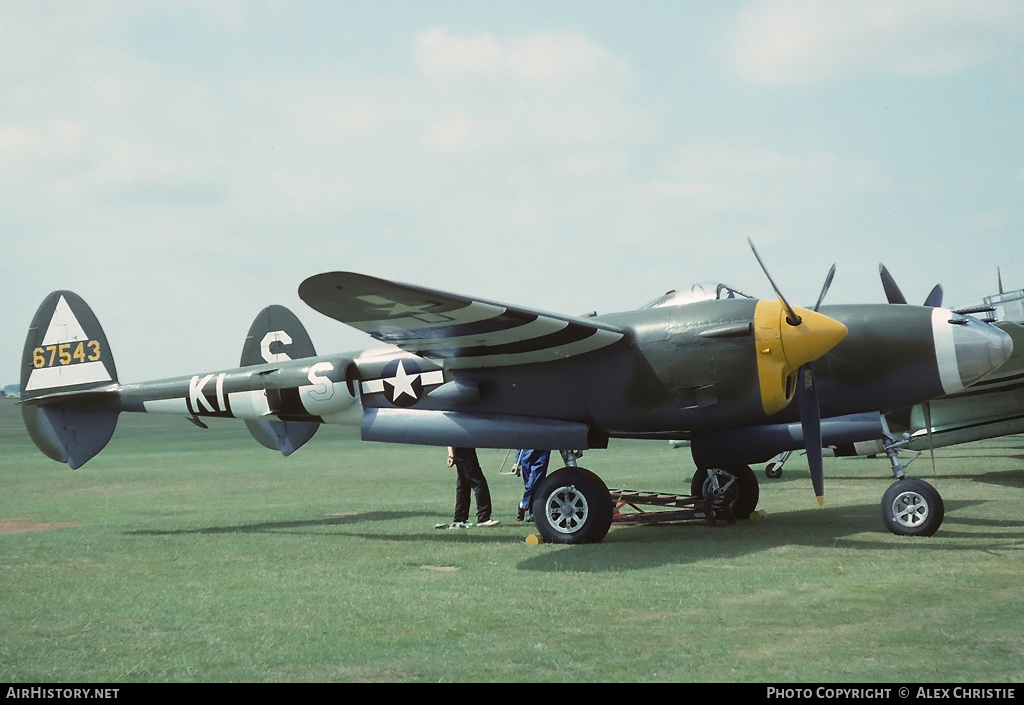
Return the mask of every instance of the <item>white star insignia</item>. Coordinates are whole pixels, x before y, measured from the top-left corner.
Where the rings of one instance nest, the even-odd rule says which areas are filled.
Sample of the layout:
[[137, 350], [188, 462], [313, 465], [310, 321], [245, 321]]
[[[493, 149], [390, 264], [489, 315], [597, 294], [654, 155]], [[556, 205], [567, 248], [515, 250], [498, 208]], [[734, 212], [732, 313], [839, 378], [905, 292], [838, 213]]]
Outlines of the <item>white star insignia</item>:
[[391, 305], [378, 307], [377, 310], [389, 317], [393, 317], [411, 313], [415, 314], [424, 312], [431, 307], [431, 304], [410, 305], [392, 301]]
[[393, 387], [393, 394], [392, 401], [395, 402], [403, 395], [407, 395], [411, 397], [415, 400], [417, 397], [413, 389], [413, 384], [419, 376], [417, 373], [411, 375], [406, 372], [403, 361], [399, 361], [398, 367], [395, 376], [386, 381]]

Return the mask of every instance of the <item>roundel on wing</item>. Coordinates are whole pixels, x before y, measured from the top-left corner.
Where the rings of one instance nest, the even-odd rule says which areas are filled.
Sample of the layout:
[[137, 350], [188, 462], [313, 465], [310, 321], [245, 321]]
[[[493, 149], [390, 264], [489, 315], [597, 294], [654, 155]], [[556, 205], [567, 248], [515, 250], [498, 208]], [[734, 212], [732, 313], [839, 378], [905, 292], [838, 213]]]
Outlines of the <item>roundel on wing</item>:
[[383, 369], [381, 376], [384, 386], [384, 392], [387, 399], [397, 407], [409, 407], [416, 403], [422, 395], [423, 389], [420, 366], [414, 361], [407, 359], [399, 359], [390, 361]]

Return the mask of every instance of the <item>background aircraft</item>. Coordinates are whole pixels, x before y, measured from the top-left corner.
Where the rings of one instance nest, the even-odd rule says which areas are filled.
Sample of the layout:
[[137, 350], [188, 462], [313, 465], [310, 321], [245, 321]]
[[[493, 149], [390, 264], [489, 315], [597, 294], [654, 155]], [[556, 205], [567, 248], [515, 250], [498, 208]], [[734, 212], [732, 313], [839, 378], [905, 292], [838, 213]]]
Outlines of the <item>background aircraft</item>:
[[[55, 291], [41, 303], [27, 335], [22, 364], [23, 416], [32, 439], [46, 455], [77, 469], [108, 443], [121, 411], [181, 413], [201, 427], [206, 416], [241, 418], [259, 443], [288, 455], [310, 439], [321, 423], [360, 423], [363, 440], [492, 448], [533, 447], [567, 450], [605, 447], [610, 438], [689, 439], [697, 468], [693, 490], [744, 517], [756, 508], [758, 485], [749, 463], [762, 462], [783, 449], [805, 447], [812, 453], [812, 483], [820, 502], [823, 493], [820, 447], [880, 437], [884, 431], [883, 413], [958, 391], [1002, 364], [1012, 352], [1010, 336], [976, 319], [939, 308], [881, 305], [820, 306], [827, 284], [814, 311], [794, 308], [785, 301], [756, 300], [722, 287], [711, 300], [680, 303], [670, 296], [638, 311], [582, 318], [536, 311], [351, 273], [331, 272], [309, 278], [298, 288], [301, 298], [319, 312], [363, 331], [392, 348], [318, 357], [299, 319], [282, 306], [269, 306], [255, 319], [245, 343], [239, 368], [135, 384], [119, 384], [108, 342], [92, 310], [71, 291]], [[537, 491], [533, 512], [539, 533], [554, 543], [600, 542], [611, 524], [612, 506], [606, 485], [583, 467], [567, 467], [551, 474]], [[898, 533], [928, 535], [937, 530], [944, 514], [940, 495], [926, 482], [900, 477], [882, 498], [887, 527]]]

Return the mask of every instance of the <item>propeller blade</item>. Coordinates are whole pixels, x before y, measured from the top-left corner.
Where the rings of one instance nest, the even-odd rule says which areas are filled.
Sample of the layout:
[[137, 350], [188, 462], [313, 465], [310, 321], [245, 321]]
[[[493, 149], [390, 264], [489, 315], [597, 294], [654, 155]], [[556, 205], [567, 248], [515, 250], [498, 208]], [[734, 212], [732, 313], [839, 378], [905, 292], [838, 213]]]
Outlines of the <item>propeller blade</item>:
[[820, 294], [814, 307], [815, 312], [819, 311], [821, 305], [829, 289], [835, 274], [836, 269], [836, 265], [833, 263], [827, 275]]
[[887, 299], [890, 304], [907, 304], [907, 301], [892, 276], [884, 265], [885, 264], [879, 263], [879, 271], [882, 283]]
[[936, 308], [941, 307], [943, 298], [943, 289], [941, 284], [937, 284], [930, 292], [924, 303], [924, 307], [932, 307]]
[[[819, 358], [841, 341], [848, 332], [844, 325], [816, 311], [797, 309], [790, 305], [773, 279], [750, 238], [748, 244], [778, 297], [778, 302], [764, 300], [758, 301], [754, 322], [755, 342], [758, 350], [757, 367], [763, 409], [767, 415], [775, 414], [789, 405], [799, 384], [797, 378], [803, 366]], [[831, 283], [835, 268], [834, 264], [828, 275], [819, 302], [819, 306]]]
[[[805, 448], [809, 465], [812, 484], [818, 504], [822, 506], [824, 499], [823, 456], [820, 421], [820, 411], [812, 365], [808, 362], [799, 369], [797, 396]], [[834, 278], [837, 265], [833, 264], [830, 268], [813, 311], [818, 312]]]
[[803, 319], [787, 301], [774, 281], [750, 238], [747, 238], [750, 248], [776, 293], [787, 314], [785, 319], [790, 327], [788, 331], [780, 323], [777, 332], [784, 351], [785, 363], [769, 365], [765, 358], [773, 353], [770, 346], [757, 345], [762, 353], [758, 358], [758, 369], [762, 384], [762, 403], [767, 414], [773, 413], [773, 402], [784, 401], [779, 410], [789, 402], [790, 398], [774, 399], [766, 392], [765, 378], [774, 376], [769, 372], [779, 366], [787, 378], [796, 367], [796, 388], [794, 393], [797, 398], [804, 444], [807, 455], [813, 487], [819, 505], [823, 504], [824, 489], [820, 410], [811, 363], [838, 343], [847, 333], [845, 326], [819, 313], [818, 310], [831, 284], [835, 271], [835, 264], [831, 267], [813, 312], [803, 309], [807, 323], [801, 327]]
[[796, 393], [799, 409], [802, 432], [813, 487], [818, 504], [822, 506], [824, 499], [824, 488], [820, 412], [813, 371], [810, 363], [800, 367]]
[[773, 288], [780, 301], [781, 301], [787, 312], [786, 321], [792, 326], [798, 326], [801, 322], [801, 318], [785, 298], [771, 276], [768, 270], [756, 249], [751, 239], [748, 236], [748, 243], [754, 255]]

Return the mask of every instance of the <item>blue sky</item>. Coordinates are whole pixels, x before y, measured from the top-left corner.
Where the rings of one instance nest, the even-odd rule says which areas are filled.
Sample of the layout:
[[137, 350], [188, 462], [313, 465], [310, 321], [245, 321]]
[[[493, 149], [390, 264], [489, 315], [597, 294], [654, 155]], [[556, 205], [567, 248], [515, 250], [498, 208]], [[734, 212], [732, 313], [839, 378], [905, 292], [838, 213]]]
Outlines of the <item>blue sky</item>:
[[308, 309], [295, 294], [301, 280], [321, 271], [348, 270], [564, 313], [623, 311], [692, 282], [722, 280], [761, 296], [772, 294], [745, 242], [751, 237], [793, 302], [811, 305], [831, 263], [839, 265], [828, 303], [884, 301], [876, 266], [885, 261], [912, 302], [941, 282], [949, 305], [963, 305], [995, 292], [997, 265], [1008, 288], [1024, 288], [1024, 7], [1018, 2], [893, 1], [651, 2], [29, 2], [0, 0], [0, 250], [4, 262], [0, 385], [16, 382], [25, 329], [41, 299], [53, 289], [72, 289], [87, 299], [104, 325], [124, 382], [234, 366], [251, 320], [265, 304], [285, 304], [304, 321], [321, 353], [357, 349], [369, 340]]

